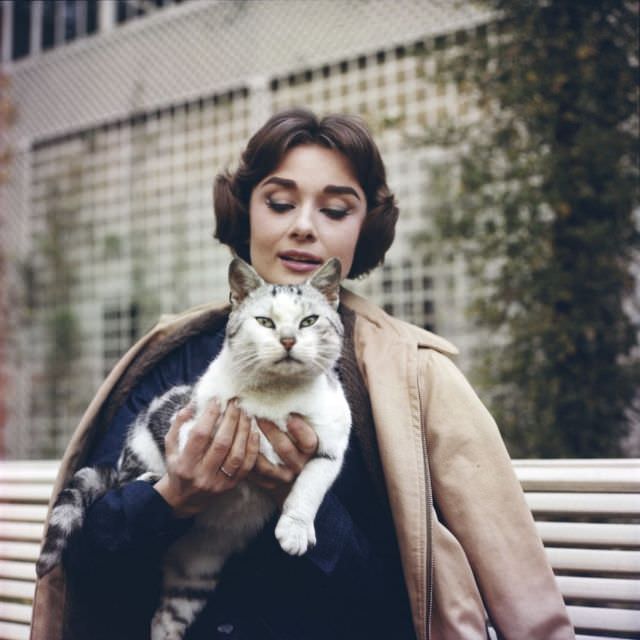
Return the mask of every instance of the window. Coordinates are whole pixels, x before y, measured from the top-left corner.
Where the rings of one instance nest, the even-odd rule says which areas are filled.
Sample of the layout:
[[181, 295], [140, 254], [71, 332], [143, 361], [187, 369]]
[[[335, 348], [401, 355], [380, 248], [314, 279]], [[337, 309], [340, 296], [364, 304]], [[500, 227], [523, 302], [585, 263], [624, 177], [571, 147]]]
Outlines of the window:
[[13, 47], [12, 52], [12, 59], [18, 59], [28, 55], [30, 48], [30, 34], [31, 6], [31, 2], [13, 2], [13, 9], [12, 40]]

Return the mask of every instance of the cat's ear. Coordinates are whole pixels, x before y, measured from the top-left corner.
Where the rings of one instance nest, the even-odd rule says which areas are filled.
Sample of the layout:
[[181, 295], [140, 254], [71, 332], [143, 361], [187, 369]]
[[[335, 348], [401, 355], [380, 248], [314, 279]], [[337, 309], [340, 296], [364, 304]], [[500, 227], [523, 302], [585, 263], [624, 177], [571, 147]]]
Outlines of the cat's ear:
[[247, 263], [239, 257], [235, 257], [230, 263], [229, 268], [230, 302], [235, 309], [250, 293], [265, 283], [253, 268]]
[[309, 284], [313, 286], [321, 292], [326, 298], [330, 304], [337, 308], [339, 303], [339, 293], [341, 277], [341, 264], [339, 258], [333, 257], [328, 260], [318, 271], [316, 271], [309, 281]]

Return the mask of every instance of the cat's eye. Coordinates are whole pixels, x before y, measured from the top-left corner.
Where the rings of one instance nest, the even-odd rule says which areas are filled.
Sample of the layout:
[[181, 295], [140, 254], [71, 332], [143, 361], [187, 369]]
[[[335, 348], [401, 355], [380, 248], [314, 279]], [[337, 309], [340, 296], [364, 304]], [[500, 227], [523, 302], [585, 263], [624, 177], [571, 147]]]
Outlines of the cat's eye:
[[255, 317], [255, 320], [262, 326], [266, 328], [274, 329], [275, 328], [275, 324], [270, 318], [264, 317]]
[[318, 319], [318, 315], [311, 315], [306, 317], [300, 322], [299, 328], [303, 328], [308, 327], [313, 325]]

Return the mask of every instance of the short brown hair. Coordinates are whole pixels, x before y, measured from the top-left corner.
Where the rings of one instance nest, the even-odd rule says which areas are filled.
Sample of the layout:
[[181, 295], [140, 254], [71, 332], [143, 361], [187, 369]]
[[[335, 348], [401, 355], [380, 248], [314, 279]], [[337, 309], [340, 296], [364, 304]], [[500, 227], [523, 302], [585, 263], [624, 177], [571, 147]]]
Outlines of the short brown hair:
[[253, 135], [241, 157], [240, 165], [234, 173], [224, 172], [216, 176], [214, 187], [214, 212], [216, 220], [215, 237], [231, 248], [242, 258], [249, 262], [249, 204], [253, 188], [277, 167], [286, 153], [297, 145], [314, 144], [339, 151], [348, 159], [366, 197], [367, 211], [356, 247], [352, 266], [347, 278], [354, 278], [364, 274], [383, 262], [385, 254], [393, 241], [398, 212], [394, 196], [387, 185], [385, 168], [379, 152], [369, 130], [359, 118], [345, 115], [331, 115], [320, 119], [313, 113], [304, 109], [289, 109], [274, 115]]

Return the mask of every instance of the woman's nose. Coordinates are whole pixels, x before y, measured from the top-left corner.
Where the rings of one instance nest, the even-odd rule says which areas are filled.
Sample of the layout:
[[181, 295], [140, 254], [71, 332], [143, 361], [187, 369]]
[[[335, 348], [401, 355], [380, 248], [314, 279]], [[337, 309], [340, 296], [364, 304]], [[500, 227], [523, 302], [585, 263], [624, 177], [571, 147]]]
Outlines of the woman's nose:
[[304, 204], [298, 208], [290, 230], [291, 235], [299, 239], [314, 239], [316, 234], [313, 222], [313, 209], [311, 204]]

